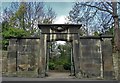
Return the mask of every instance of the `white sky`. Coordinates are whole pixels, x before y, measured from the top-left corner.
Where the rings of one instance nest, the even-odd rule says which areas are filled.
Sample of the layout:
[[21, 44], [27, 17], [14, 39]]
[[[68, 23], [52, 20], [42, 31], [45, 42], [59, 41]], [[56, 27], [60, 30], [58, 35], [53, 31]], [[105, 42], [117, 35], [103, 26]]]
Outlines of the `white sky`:
[[67, 16], [60, 16], [56, 18], [53, 24], [65, 24], [66, 22], [65, 17]]
[[63, 41], [57, 41], [57, 44], [61, 44], [63, 45], [67, 42]]
[[[66, 23], [65, 16], [59, 16], [61, 17], [57, 17], [54, 23], [55, 24], [65, 24]], [[65, 41], [57, 41], [57, 44], [62, 44], [62, 45], [66, 43]]]

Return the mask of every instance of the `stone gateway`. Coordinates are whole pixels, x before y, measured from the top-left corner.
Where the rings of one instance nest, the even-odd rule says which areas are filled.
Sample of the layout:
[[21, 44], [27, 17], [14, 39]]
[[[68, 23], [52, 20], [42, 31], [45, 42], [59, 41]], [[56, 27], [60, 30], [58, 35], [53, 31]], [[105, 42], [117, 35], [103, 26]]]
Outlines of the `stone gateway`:
[[71, 59], [71, 63], [73, 63], [72, 67], [71, 68], [71, 73], [77, 77], [78, 78], [86, 78], [105, 79], [113, 79], [114, 77], [114, 73], [112, 55], [112, 46], [111, 42], [112, 36], [107, 36], [103, 35], [99, 36], [80, 36], [81, 25], [69, 24], [38, 24], [39, 30], [40, 30], [40, 34], [39, 37], [29, 37], [17, 38], [13, 37], [9, 38], [8, 55], [8, 73], [10, 76], [27, 77], [45, 77], [47, 74], [49, 69], [48, 66], [49, 49], [47, 48], [50, 43], [50, 42], [60, 40], [71, 42], [72, 46]]

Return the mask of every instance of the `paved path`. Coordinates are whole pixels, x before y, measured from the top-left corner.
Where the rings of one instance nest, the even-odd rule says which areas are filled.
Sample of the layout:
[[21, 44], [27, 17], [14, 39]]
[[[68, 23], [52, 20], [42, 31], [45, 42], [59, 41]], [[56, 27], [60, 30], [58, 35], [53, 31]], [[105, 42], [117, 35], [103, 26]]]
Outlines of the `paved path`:
[[2, 81], [95, 81], [93, 82], [101, 81], [99, 83], [109, 82], [110, 83], [119, 83], [117, 81], [113, 80], [90, 80], [82, 79], [78, 79], [64, 78], [55, 78], [51, 79], [47, 78], [49, 79], [45, 78], [25, 78], [11, 77], [4, 77], [3, 76]]
[[[59, 72], [61, 73], [57, 72], [49, 72], [49, 76], [44, 78], [26, 78], [12, 77], [4, 77], [3, 76], [2, 81], [22, 81], [20, 82], [25, 81], [39, 81], [37, 82], [42, 81], [81, 81], [78, 83], [88, 83], [90, 81], [93, 83], [98, 83], [96, 82], [101, 83], [118, 83], [118, 82], [113, 80], [109, 81], [105, 80], [90, 80], [82, 79], [78, 79], [73, 76], [70, 76], [70, 73], [63, 73]], [[98, 82], [99, 81], [101, 82]]]
[[68, 72], [48, 72], [48, 77], [45, 78], [50, 79], [63, 78], [67, 78], [74, 79], [76, 77], [74, 76], [70, 76], [70, 73]]
[[18, 77], [20, 78], [16, 77], [3, 77], [2, 80], [5, 81], [65, 81], [72, 80], [70, 81], [74, 80], [75, 82], [75, 77], [74, 76], [70, 76], [70, 73], [68, 72], [49, 72], [47, 77], [43, 78], [26, 78]]

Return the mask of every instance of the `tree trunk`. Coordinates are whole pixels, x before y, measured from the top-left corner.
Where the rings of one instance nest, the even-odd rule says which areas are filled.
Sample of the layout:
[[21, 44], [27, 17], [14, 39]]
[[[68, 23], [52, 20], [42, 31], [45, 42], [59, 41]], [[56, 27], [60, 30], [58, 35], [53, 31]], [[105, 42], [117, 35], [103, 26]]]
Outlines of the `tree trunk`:
[[120, 32], [119, 25], [118, 16], [114, 16], [114, 40], [115, 46], [115, 50], [120, 52], [120, 39], [119, 41]]
[[118, 69], [117, 73], [118, 71], [117, 79], [120, 79], [120, 64], [119, 59], [120, 61], [120, 54], [119, 56], [120, 50], [120, 42], [119, 37], [120, 35], [119, 34], [120, 32], [118, 20], [118, 16], [114, 16], [114, 43], [115, 53], [116, 53], [118, 60], [117, 58], [118, 62]]
[[117, 56], [118, 60], [117, 58], [118, 62], [117, 60], [118, 64], [118, 70], [117, 73], [118, 71], [117, 79], [120, 79], [120, 64], [119, 59], [120, 61], [120, 54], [119, 56], [120, 50], [120, 38], [119, 40], [120, 33], [119, 24], [117, 12], [117, 2], [112, 2], [113, 14], [112, 14], [114, 21], [114, 43], [115, 53], [116, 51], [118, 58]]

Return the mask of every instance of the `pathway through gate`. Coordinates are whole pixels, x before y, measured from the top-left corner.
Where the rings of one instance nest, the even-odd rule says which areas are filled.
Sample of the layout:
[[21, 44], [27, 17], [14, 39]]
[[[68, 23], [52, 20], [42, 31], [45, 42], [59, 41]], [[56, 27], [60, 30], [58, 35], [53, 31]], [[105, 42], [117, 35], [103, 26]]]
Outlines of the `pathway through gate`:
[[76, 77], [74, 76], [70, 76], [70, 73], [68, 72], [49, 72], [49, 75], [45, 78], [52, 78], [50, 79], [61, 78], [69, 78], [74, 79]]

